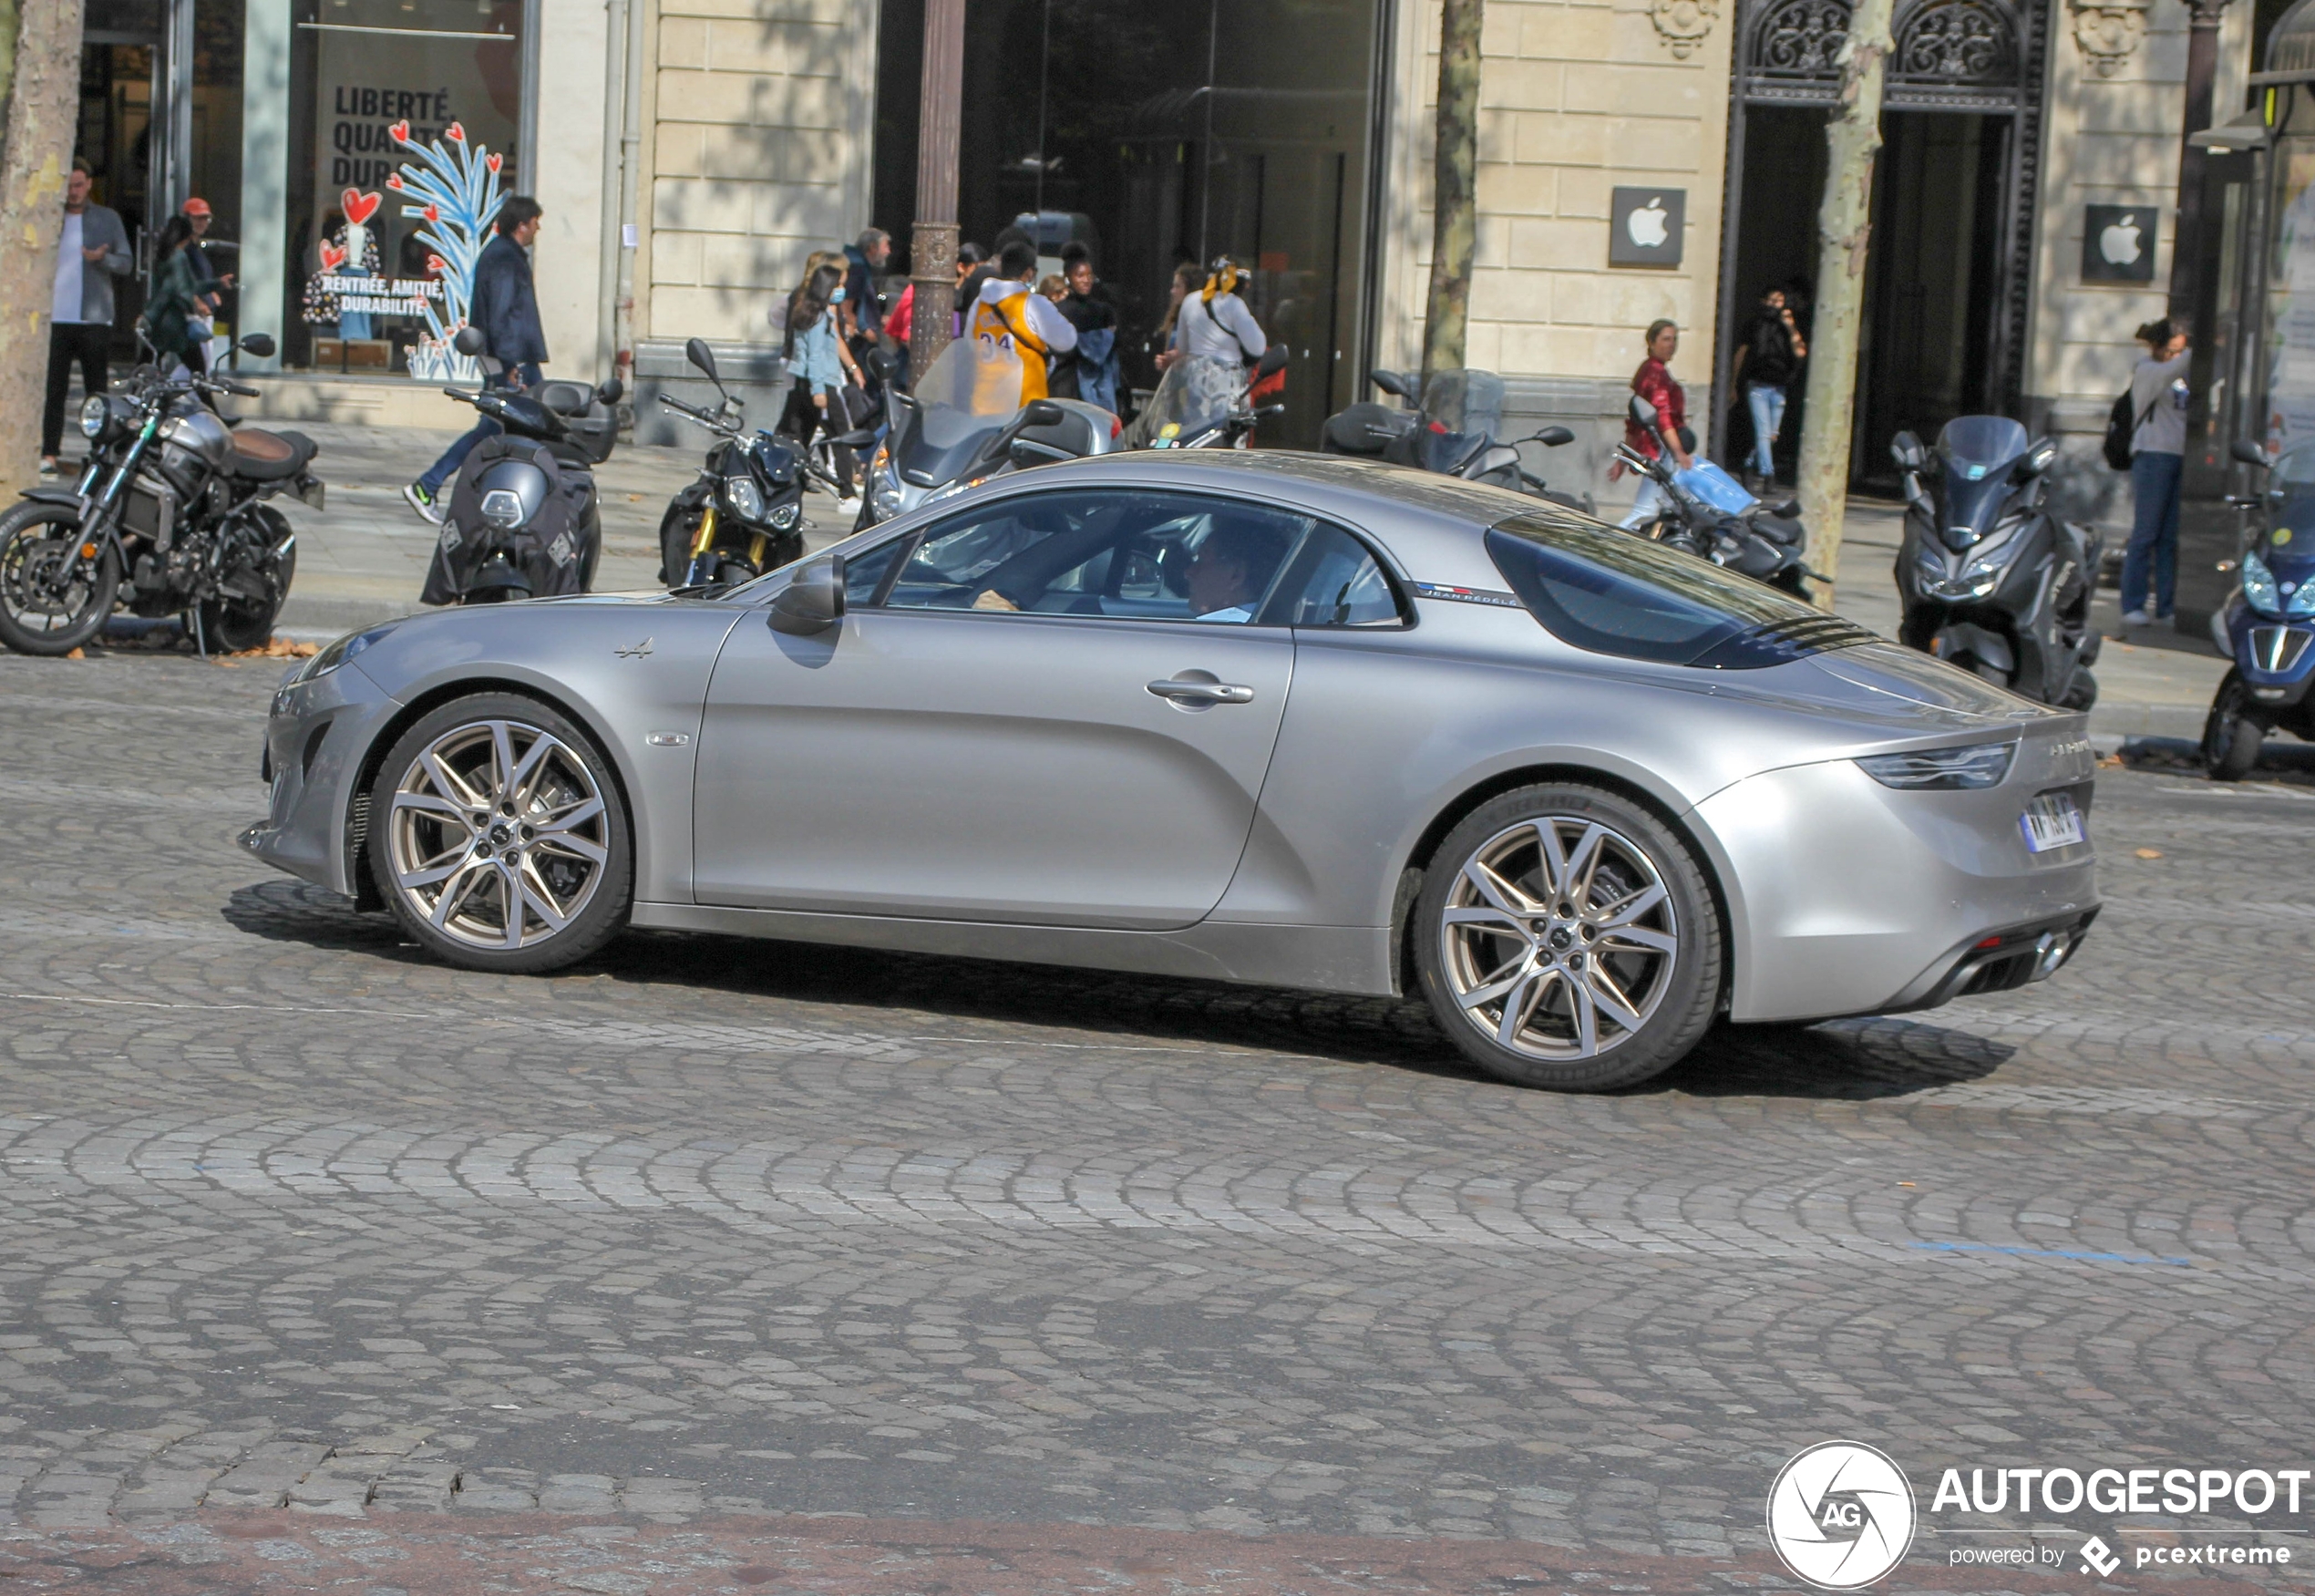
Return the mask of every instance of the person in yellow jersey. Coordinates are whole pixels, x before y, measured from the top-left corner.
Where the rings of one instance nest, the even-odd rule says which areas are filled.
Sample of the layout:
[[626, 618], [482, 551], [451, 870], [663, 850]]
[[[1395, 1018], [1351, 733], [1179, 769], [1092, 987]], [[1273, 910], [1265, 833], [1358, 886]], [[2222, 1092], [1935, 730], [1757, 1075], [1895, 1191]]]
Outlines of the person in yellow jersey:
[[1047, 357], [1075, 349], [1077, 331], [1054, 303], [1032, 291], [1038, 263], [1034, 244], [1016, 239], [1001, 251], [996, 275], [984, 283], [966, 320], [965, 335], [972, 345], [977, 367], [973, 411], [983, 414], [1008, 411], [1047, 395]]

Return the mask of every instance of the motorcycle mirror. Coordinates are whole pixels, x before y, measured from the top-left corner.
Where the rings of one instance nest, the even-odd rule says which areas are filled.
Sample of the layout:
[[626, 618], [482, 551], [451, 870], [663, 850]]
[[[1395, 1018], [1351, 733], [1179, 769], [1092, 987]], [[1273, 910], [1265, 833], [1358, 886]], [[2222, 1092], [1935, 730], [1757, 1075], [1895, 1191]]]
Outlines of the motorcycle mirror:
[[471, 324], [460, 327], [451, 341], [455, 352], [470, 356], [479, 356], [487, 351], [487, 341], [481, 329]]
[[869, 351], [865, 361], [880, 384], [890, 384], [897, 375], [900, 362], [893, 354], [880, 348]]
[[1789, 499], [1783, 503], [1771, 508], [1770, 514], [1788, 520], [1799, 517], [1803, 509], [1797, 499]]
[[1641, 395], [1634, 394], [1629, 401], [1628, 414], [1631, 421], [1651, 434], [1658, 432], [1659, 417], [1655, 406]]
[[711, 349], [705, 340], [695, 336], [686, 340], [685, 350], [687, 361], [720, 387], [720, 380], [715, 358]]
[[1016, 469], [1026, 469], [1044, 464], [1076, 458], [1068, 450], [1026, 438], [1015, 438], [1008, 447], [1008, 459]]
[[271, 358], [274, 354], [277, 346], [274, 340], [268, 335], [260, 333], [250, 335], [241, 339], [238, 345], [240, 349], [260, 358]]
[[1574, 441], [1575, 435], [1571, 429], [1564, 426], [1551, 426], [1541, 429], [1532, 436], [1532, 440], [1547, 448], [1557, 448]]
[[2247, 439], [2236, 439], [2229, 448], [2233, 459], [2266, 469], [2270, 464], [2264, 448], [2259, 443]]
[[768, 607], [767, 624], [775, 631], [792, 635], [815, 635], [839, 623], [845, 612], [846, 591], [843, 557], [830, 553], [804, 565]]
[[2036, 441], [2013, 467], [2011, 474], [2012, 481], [2022, 484], [2045, 472], [2057, 458], [2058, 448], [2054, 440], [2046, 438]]
[[1896, 435], [1891, 443], [1890, 451], [1893, 461], [1902, 471], [1919, 471], [1927, 466], [1927, 454], [1918, 437], [1912, 431], [1905, 430]]
[[1059, 404], [1048, 399], [1033, 400], [1023, 409], [1022, 425], [1025, 427], [1048, 427], [1061, 423], [1067, 414]]
[[624, 395], [623, 384], [619, 378], [613, 377], [598, 386], [596, 392], [598, 399], [606, 406], [615, 405]]
[[1265, 352], [1257, 364], [1254, 374], [1257, 380], [1269, 377], [1284, 369], [1290, 358], [1291, 353], [1287, 346], [1274, 343]]
[[1387, 394], [1411, 401], [1415, 397], [1411, 386], [1405, 377], [1395, 372], [1378, 369], [1370, 373], [1370, 381], [1377, 387]]

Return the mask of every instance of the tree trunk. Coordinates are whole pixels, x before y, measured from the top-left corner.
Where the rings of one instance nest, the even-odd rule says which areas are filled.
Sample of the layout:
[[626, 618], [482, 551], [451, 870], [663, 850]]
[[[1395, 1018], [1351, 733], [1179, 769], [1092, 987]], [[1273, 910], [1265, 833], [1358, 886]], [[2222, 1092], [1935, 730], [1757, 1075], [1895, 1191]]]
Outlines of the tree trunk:
[[928, 0], [925, 9], [919, 160], [915, 219], [911, 245], [911, 279], [914, 291], [909, 343], [911, 382], [924, 374], [952, 340], [952, 312], [958, 234], [957, 211], [965, 0]]
[[1814, 596], [1818, 608], [1832, 609], [1837, 574], [1852, 446], [1853, 405], [1870, 227], [1870, 208], [1876, 155], [1882, 142], [1880, 126], [1885, 59], [1891, 46], [1892, 0], [1857, 0], [1839, 57], [1843, 75], [1839, 99], [1828, 127], [1828, 164], [1819, 219], [1820, 250], [1806, 392], [1806, 425], [1798, 465], [1799, 492], [1808, 532], [1808, 565], [1824, 578]]
[[1476, 241], [1476, 172], [1483, 0], [1444, 0], [1437, 89], [1434, 238], [1422, 367], [1425, 381], [1433, 373], [1466, 365], [1469, 291]]
[[42, 406], [48, 362], [48, 329], [55, 258], [60, 234], [65, 177], [69, 169], [77, 116], [83, 0], [0, 0], [0, 238], [15, 269], [0, 274], [0, 487], [29, 486], [36, 477]]

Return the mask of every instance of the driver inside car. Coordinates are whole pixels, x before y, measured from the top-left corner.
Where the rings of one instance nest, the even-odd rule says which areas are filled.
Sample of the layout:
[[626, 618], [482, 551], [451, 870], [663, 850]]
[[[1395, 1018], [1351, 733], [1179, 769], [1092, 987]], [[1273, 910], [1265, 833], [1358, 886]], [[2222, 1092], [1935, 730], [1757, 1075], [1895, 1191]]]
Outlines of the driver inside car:
[[1270, 528], [1218, 516], [1209, 532], [1200, 543], [1186, 574], [1190, 613], [1199, 621], [1230, 623], [1250, 623], [1285, 552], [1283, 539]]

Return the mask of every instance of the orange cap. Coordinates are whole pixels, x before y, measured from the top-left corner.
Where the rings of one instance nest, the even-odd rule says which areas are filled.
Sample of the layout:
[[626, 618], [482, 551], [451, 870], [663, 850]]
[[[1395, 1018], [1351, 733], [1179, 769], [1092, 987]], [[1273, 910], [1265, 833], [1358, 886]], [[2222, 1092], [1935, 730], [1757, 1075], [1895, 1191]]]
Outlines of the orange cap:
[[182, 213], [189, 217], [207, 217], [212, 215], [211, 208], [204, 199], [197, 196], [187, 199], [181, 208]]

